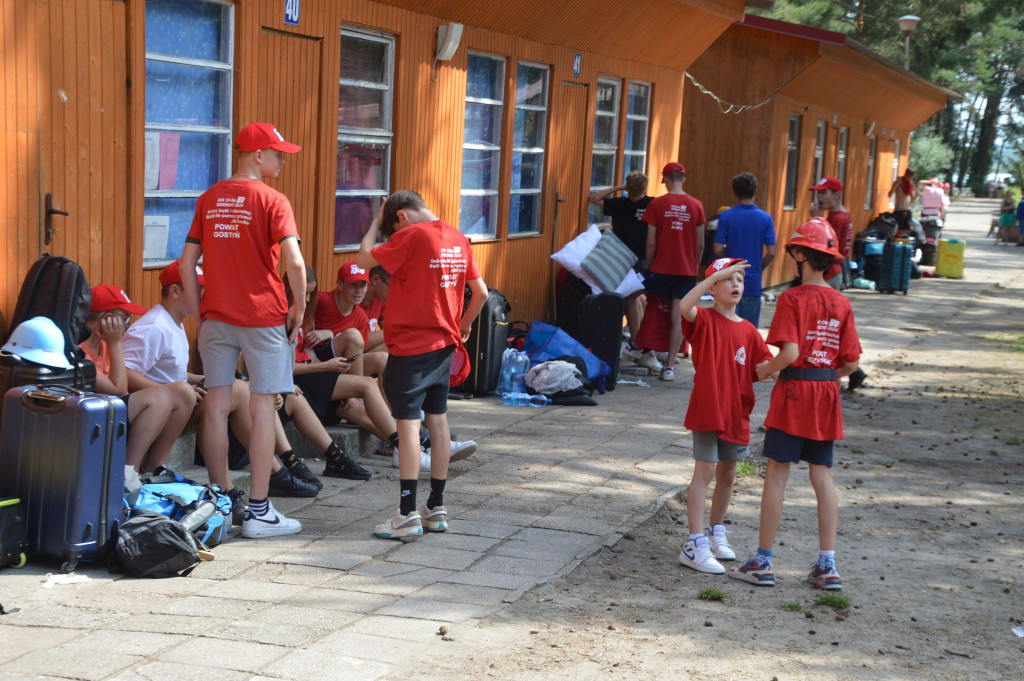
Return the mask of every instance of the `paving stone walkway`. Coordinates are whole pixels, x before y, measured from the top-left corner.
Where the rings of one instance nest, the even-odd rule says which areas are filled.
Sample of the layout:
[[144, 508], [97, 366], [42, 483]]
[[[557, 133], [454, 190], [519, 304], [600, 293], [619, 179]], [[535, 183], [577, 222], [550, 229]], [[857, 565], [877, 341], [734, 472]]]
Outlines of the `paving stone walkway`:
[[[400, 670], [401, 663], [436, 645], [441, 625], [454, 635], [519, 598], [534, 585], [572, 570], [582, 559], [639, 525], [690, 478], [690, 437], [680, 424], [692, 385], [692, 367], [681, 363], [674, 384], [630, 370], [625, 380], [643, 379], [649, 387], [623, 383], [592, 408], [505, 408], [496, 397], [451, 402], [450, 420], [460, 438], [473, 438], [482, 445], [475, 457], [453, 465], [445, 501], [452, 515], [451, 530], [405, 543], [372, 538], [372, 528], [394, 510], [398, 474], [383, 457], [362, 460], [374, 469], [375, 479], [362, 483], [325, 479], [325, 488], [316, 500], [275, 500], [275, 506], [304, 523], [301, 535], [257, 541], [235, 537], [215, 550], [216, 560], [199, 566], [187, 579], [139, 580], [112, 576], [102, 565], [83, 565], [77, 573], [90, 581], [44, 587], [47, 573], [58, 571], [57, 564], [34, 561], [21, 570], [0, 570], [0, 604], [20, 611], [0, 618], [0, 678], [117, 680], [379, 679]], [[982, 237], [999, 202], [979, 200], [955, 203], [947, 235], [969, 238], [967, 279], [914, 281], [909, 296], [852, 291], [867, 368], [922, 333], [931, 333], [990, 286], [1022, 281], [1024, 249], [997, 246]], [[759, 385], [754, 424], [764, 419], [770, 387]], [[766, 330], [773, 306], [763, 312], [762, 327]]]

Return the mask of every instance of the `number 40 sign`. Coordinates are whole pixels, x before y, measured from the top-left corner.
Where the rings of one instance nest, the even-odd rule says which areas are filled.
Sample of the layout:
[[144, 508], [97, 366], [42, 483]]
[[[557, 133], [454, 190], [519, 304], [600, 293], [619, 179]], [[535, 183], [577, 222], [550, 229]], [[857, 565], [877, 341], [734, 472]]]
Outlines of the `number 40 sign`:
[[284, 22], [286, 25], [299, 26], [300, 8], [300, 0], [284, 0]]

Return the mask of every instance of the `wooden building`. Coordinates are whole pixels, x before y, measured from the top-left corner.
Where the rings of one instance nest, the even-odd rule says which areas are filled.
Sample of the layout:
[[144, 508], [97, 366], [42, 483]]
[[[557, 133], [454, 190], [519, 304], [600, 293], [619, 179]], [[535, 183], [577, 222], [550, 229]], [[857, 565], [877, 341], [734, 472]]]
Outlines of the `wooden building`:
[[[944, 107], [948, 99], [960, 99], [959, 94], [931, 83], [839, 33], [826, 31], [746, 14], [743, 21], [732, 25], [687, 69], [680, 156], [689, 173], [685, 189], [703, 201], [708, 214], [735, 203], [730, 180], [739, 172], [752, 171], [759, 179], [758, 204], [775, 218], [777, 237], [782, 244], [808, 216], [813, 193], [807, 190], [823, 176], [838, 177], [845, 185], [843, 201], [850, 213], [855, 232], [866, 227], [873, 217], [891, 208], [888, 190], [907, 165], [911, 132]], [[787, 258], [777, 258], [764, 277], [768, 287], [791, 280], [795, 274]]]
[[[509, 295], [515, 319], [547, 318], [551, 275], [550, 254], [586, 225], [588, 190], [618, 183], [629, 169], [656, 170], [679, 151], [685, 69], [754, 2], [742, 0], [660, 0], [564, 2], [529, 0], [508, 3], [452, 0], [0, 0], [3, 90], [0, 199], [0, 309], [4, 334], [25, 272], [42, 252], [69, 256], [83, 265], [90, 282], [120, 284], [142, 305], [159, 302], [158, 270], [180, 253], [197, 195], [233, 169], [233, 135], [250, 120], [272, 121], [288, 139], [303, 146], [273, 184], [291, 197], [306, 259], [330, 288], [339, 264], [351, 259], [364, 226], [390, 190], [416, 188], [440, 217], [472, 234], [474, 252], [487, 282]], [[447, 41], [454, 51], [437, 60], [438, 28], [453, 38], [460, 28], [461, 39]], [[907, 131], [913, 120], [900, 119], [897, 128]]]

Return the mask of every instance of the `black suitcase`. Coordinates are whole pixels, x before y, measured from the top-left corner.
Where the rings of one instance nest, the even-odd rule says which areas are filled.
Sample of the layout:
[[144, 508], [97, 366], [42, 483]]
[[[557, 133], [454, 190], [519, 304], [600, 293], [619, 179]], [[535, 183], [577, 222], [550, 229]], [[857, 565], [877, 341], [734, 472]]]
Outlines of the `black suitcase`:
[[474, 320], [469, 338], [465, 345], [470, 361], [469, 376], [457, 389], [477, 395], [493, 393], [497, 387], [500, 377], [502, 357], [508, 343], [510, 305], [506, 297], [496, 289], [490, 289], [484, 305], [478, 317]]
[[[5, 394], [11, 388], [29, 385], [44, 387], [59, 385], [68, 386], [80, 390], [91, 391], [95, 389], [96, 369], [92, 361], [85, 359], [68, 360], [73, 366], [68, 369], [57, 369], [25, 360], [18, 355], [2, 352], [0, 356], [0, 394]], [[0, 425], [2, 425], [2, 412], [0, 412]]]
[[59, 387], [43, 388], [24, 386], [7, 391], [3, 405], [4, 420], [0, 441], [0, 496], [20, 498], [27, 518], [30, 551], [64, 561], [60, 569], [66, 572], [74, 570], [80, 559], [100, 558], [114, 545], [122, 517], [127, 415], [124, 403], [118, 398]]
[[0, 497], [0, 567], [11, 565], [16, 568], [24, 566], [26, 560], [25, 553], [28, 549], [27, 529], [24, 511], [19, 499], [15, 498], [5, 499]]
[[625, 300], [622, 294], [603, 292], [586, 296], [583, 300], [575, 330], [570, 332], [577, 340], [607, 364], [611, 370], [605, 384], [605, 390], [614, 390], [618, 377], [622, 338], [622, 331]]
[[906, 296], [911, 276], [911, 255], [913, 248], [910, 244], [889, 242], [884, 247], [877, 288], [880, 293], [894, 293], [900, 290]]

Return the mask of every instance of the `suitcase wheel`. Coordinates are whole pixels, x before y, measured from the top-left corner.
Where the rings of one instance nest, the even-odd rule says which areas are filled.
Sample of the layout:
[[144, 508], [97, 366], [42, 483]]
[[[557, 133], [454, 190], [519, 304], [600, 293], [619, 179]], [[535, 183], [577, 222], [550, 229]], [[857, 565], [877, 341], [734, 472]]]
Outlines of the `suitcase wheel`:
[[63, 562], [61, 565], [61, 569], [62, 573], [68, 574], [74, 571], [77, 568], [78, 562], [77, 558]]

